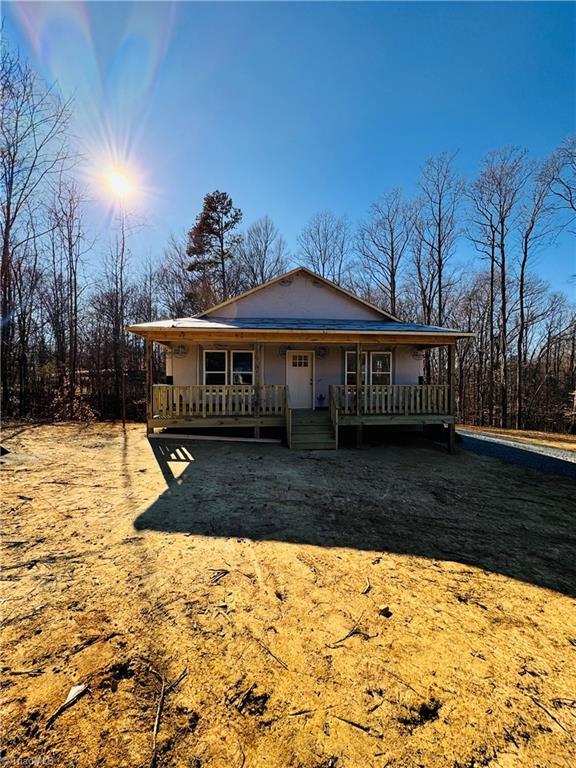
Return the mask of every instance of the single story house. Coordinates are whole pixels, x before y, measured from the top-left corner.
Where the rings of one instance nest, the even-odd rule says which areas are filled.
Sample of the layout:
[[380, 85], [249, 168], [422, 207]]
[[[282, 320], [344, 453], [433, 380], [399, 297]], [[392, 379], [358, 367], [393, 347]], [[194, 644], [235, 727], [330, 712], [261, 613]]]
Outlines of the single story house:
[[[128, 330], [145, 338], [147, 365], [147, 432], [162, 428], [209, 428], [252, 427], [259, 436], [261, 427], [282, 427], [291, 448], [337, 448], [339, 429], [345, 426], [388, 425], [418, 425], [441, 424], [447, 427], [449, 449], [454, 447], [454, 351], [457, 340], [473, 334], [449, 329], [404, 322], [302, 266], [192, 317], [143, 323], [129, 326]], [[423, 350], [441, 346], [448, 347], [448, 381], [444, 384], [423, 384]], [[152, 380], [152, 344], [156, 342], [166, 347], [166, 383], [156, 385]]]

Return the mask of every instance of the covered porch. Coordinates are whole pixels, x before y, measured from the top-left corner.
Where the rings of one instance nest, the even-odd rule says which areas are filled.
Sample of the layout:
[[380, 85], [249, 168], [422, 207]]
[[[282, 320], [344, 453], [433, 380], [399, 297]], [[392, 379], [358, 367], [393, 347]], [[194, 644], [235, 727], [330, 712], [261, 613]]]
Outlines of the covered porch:
[[[411, 340], [369, 337], [364, 344], [349, 338], [327, 338], [329, 334], [299, 339], [287, 337], [254, 341], [220, 337], [217, 343], [180, 334], [176, 338], [146, 339], [147, 401], [147, 429], [149, 433], [166, 428], [203, 430], [234, 428], [252, 428], [255, 439], [260, 437], [262, 428], [271, 427], [281, 431], [289, 447], [299, 447], [309, 439], [312, 447], [337, 448], [341, 428], [355, 428], [357, 444], [362, 442], [362, 428], [373, 426], [426, 426], [434, 424], [446, 427], [446, 438], [451, 451], [454, 447], [454, 343], [445, 344], [448, 376], [445, 384], [401, 383], [404, 376], [413, 382], [418, 379], [416, 365], [422, 366], [414, 353], [438, 345], [439, 339], [421, 338], [418, 346]], [[152, 379], [152, 345], [156, 342], [169, 349], [185, 340], [188, 348], [187, 357], [179, 362], [178, 378], [191, 371], [191, 383], [154, 383]], [[311, 389], [305, 406], [293, 384], [295, 373]], [[228, 383], [206, 383], [217, 376]], [[215, 360], [221, 359], [222, 371], [215, 371]]]

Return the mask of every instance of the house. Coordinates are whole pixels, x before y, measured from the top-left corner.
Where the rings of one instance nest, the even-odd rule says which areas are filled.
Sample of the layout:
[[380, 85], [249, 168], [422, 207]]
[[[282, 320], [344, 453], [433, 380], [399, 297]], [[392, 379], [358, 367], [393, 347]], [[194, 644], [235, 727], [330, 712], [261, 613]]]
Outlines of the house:
[[[131, 325], [128, 330], [145, 338], [147, 365], [147, 432], [162, 428], [213, 428], [252, 427], [257, 437], [264, 426], [284, 429], [288, 446], [295, 448], [337, 448], [340, 429], [353, 425], [359, 434], [366, 425], [445, 425], [450, 449], [454, 447], [454, 353], [457, 340], [472, 334], [444, 328], [405, 323], [302, 266], [192, 317]], [[423, 384], [423, 350], [441, 346], [448, 347], [448, 381], [444, 384]], [[152, 383], [152, 344], [156, 342], [166, 347], [166, 383]]]

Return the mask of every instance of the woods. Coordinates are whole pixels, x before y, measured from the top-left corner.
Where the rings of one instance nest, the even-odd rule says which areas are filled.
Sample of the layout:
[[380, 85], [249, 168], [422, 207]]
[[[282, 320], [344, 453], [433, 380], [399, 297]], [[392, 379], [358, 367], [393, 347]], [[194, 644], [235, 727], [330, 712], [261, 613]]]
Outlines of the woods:
[[[358, 222], [324, 209], [305, 221], [291, 253], [276, 224], [266, 214], [242, 230], [241, 202], [220, 191], [208, 193], [187, 238], [172, 236], [163, 251], [148, 263], [130, 247], [133, 222], [128, 210], [118, 210], [108, 242], [99, 241], [86, 223], [89, 197], [81, 185], [70, 122], [74, 107], [40, 81], [24, 61], [6, 50], [1, 62], [2, 410], [5, 417], [68, 419], [138, 417], [144, 416], [144, 361], [141, 341], [125, 333], [126, 324], [189, 315], [270, 279], [297, 264], [303, 264], [405, 320], [474, 331], [476, 338], [459, 345], [456, 369], [458, 418], [472, 424], [573, 431], [572, 394], [576, 389], [576, 312], [567, 295], [552, 291], [537, 275], [537, 261], [547, 257], [561, 231], [576, 232], [576, 137], [567, 137], [548, 158], [533, 158], [513, 146], [494, 150], [482, 162], [475, 178], [463, 178], [458, 169], [458, 157], [446, 152], [424, 161], [414, 195], [386, 187]], [[445, 381], [445, 361], [441, 353], [429, 352], [425, 359], [425, 383]], [[162, 381], [162, 352], [155, 350], [155, 380]]]

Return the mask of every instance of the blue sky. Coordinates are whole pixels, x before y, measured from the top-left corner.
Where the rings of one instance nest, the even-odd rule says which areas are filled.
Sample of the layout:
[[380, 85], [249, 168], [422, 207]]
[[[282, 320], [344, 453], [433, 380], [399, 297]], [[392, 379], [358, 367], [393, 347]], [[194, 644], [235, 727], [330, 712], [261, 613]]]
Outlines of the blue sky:
[[[544, 157], [568, 134], [576, 130], [576, 5], [567, 3], [326, 3], [41, 3], [3, 3], [8, 36], [47, 80], [57, 80], [65, 95], [75, 95], [75, 132], [89, 167], [100, 168], [105, 151], [127, 160], [146, 192], [138, 202], [139, 215], [147, 222], [131, 243], [135, 258], [160, 255], [170, 232], [181, 233], [191, 226], [206, 191], [227, 190], [244, 212], [246, 224], [267, 213], [272, 217], [294, 251], [299, 229], [317, 211], [327, 207], [356, 221], [382, 192], [397, 185], [413, 193], [421, 165], [428, 156], [446, 150], [456, 153], [460, 172], [472, 179], [487, 151], [506, 145], [524, 146], [535, 158]], [[576, 270], [574, 244], [567, 235], [538, 259], [537, 271], [558, 289], [567, 289], [568, 276]], [[90, 218], [105, 240], [110, 223], [106, 207], [94, 191]], [[473, 251], [464, 241], [457, 256], [465, 262]]]

